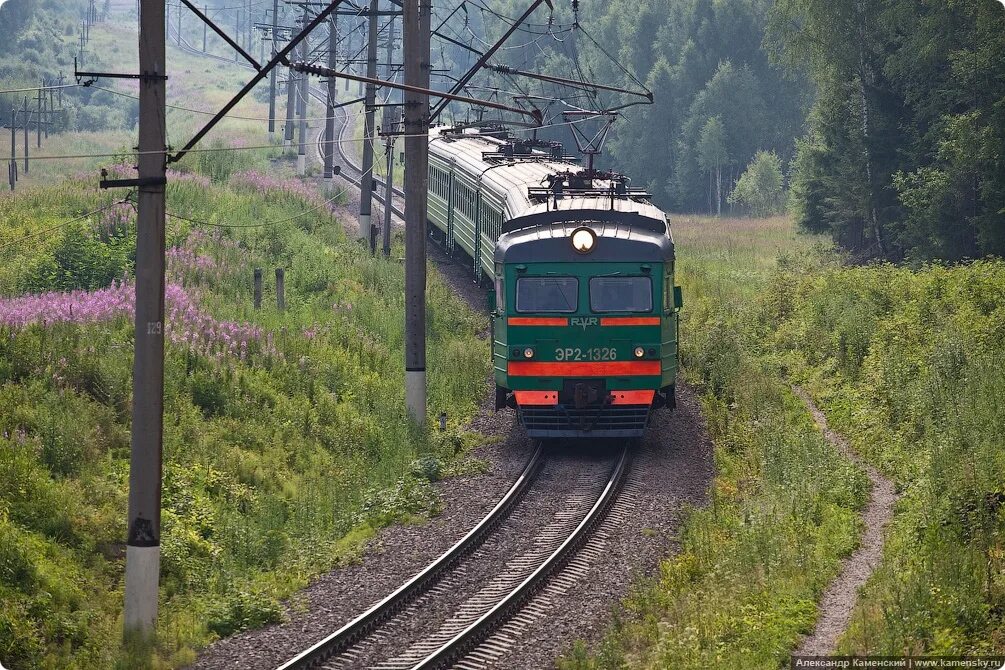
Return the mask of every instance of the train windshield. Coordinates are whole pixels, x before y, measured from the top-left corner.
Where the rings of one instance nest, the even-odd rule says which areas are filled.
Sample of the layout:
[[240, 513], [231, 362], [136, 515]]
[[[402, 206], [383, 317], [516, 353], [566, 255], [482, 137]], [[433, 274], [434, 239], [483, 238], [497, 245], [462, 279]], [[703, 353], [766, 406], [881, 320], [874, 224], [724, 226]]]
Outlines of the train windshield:
[[590, 299], [592, 312], [652, 312], [652, 283], [650, 277], [594, 277], [590, 279]]
[[517, 280], [516, 293], [516, 311], [528, 313], [572, 313], [578, 310], [578, 279], [574, 277], [522, 277]]

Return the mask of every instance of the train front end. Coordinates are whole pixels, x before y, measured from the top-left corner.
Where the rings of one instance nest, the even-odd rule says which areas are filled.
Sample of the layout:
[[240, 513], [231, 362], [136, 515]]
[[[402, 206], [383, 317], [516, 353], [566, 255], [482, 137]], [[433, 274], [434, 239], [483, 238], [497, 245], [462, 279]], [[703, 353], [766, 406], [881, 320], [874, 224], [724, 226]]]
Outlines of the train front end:
[[680, 292], [674, 284], [674, 248], [664, 222], [637, 216], [612, 220], [607, 212], [592, 219], [588, 217], [518, 228], [501, 236], [496, 246], [493, 327], [493, 355], [498, 407], [513, 406], [531, 438], [641, 438], [654, 410], [674, 406]]

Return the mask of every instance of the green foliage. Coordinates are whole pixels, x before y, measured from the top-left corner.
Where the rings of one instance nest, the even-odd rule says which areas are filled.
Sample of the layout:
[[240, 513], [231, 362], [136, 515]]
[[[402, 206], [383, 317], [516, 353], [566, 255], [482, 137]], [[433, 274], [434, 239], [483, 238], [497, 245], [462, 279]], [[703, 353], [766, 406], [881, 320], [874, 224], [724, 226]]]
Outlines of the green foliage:
[[739, 179], [729, 198], [730, 203], [737, 203], [747, 208], [756, 216], [768, 216], [778, 213], [782, 205], [784, 185], [780, 159], [774, 152], [759, 151]]
[[[703, 0], [615, 0], [607, 3], [582, 3], [579, 20], [602, 47], [598, 48], [585, 34], [569, 40], [540, 40], [536, 53], [528, 55], [527, 50], [500, 52], [500, 58], [510, 57], [514, 66], [568, 77], [570, 72], [594, 81], [638, 89], [621, 68], [627, 68], [655, 94], [654, 104], [623, 109], [605, 149], [605, 161], [652, 189], [660, 206], [678, 211], [719, 211], [711, 191], [720, 191], [719, 204], [723, 203], [741, 167], [749, 163], [757, 150], [773, 150], [787, 161], [792, 155], [795, 137], [801, 132], [811, 90], [802, 76], [786, 78], [782, 70], [771, 65], [761, 45], [771, 4], [760, 0], [731, 0], [722, 3]], [[703, 159], [700, 138], [709, 120], [718, 116], [722, 129], [718, 168], [710, 168], [707, 154]], [[518, 16], [524, 9], [516, 0], [508, 0], [493, 8], [505, 15]], [[573, 18], [568, 4], [554, 7], [554, 23], [570, 25]], [[557, 129], [540, 133], [574, 146], [566, 130]], [[601, 94], [601, 106], [639, 100]], [[465, 63], [468, 55], [454, 49], [454, 61]], [[499, 85], [504, 88], [510, 84], [500, 77]]]
[[640, 584], [624, 603], [623, 611], [602, 643], [591, 653], [576, 647], [560, 664], [563, 670], [636, 667], [699, 669], [718, 667], [773, 670], [783, 665], [799, 637], [813, 628], [817, 602], [845, 556], [855, 548], [860, 525], [857, 513], [867, 498], [868, 478], [821, 437], [804, 408], [779, 377], [763, 335], [771, 329], [764, 319], [764, 305], [778, 247], [805, 249], [810, 241], [783, 236], [790, 225], [786, 220], [678, 220], [674, 233], [678, 246], [689, 251], [677, 265], [682, 283], [690, 299], [684, 312], [682, 362], [687, 380], [699, 389], [710, 436], [714, 440], [716, 474], [707, 505], [691, 511], [679, 535], [680, 553], [664, 561], [654, 580]]
[[819, 92], [810, 119], [810, 133], [799, 145], [792, 178], [793, 209], [799, 223], [809, 230], [830, 232], [836, 242], [862, 256], [921, 261], [934, 258], [953, 260], [1005, 254], [1005, 183], [1001, 178], [1001, 158], [1005, 144], [1005, 47], [997, 37], [1005, 30], [1005, 13], [995, 0], [905, 0], [885, 3], [820, 0], [778, 0], [772, 11], [771, 43], [777, 58], [799, 72], [808, 66]]
[[211, 610], [207, 626], [210, 631], [220, 637], [225, 637], [240, 631], [252, 628], [259, 628], [270, 623], [277, 623], [283, 621], [283, 612], [279, 603], [274, 599], [263, 593], [252, 593], [240, 591], [229, 595], [224, 602], [219, 603]]
[[906, 649], [931, 654], [991, 653], [1003, 632], [1005, 549], [1005, 458], [1000, 445], [1000, 427], [1004, 425], [1005, 369], [999, 355], [1005, 343], [1005, 265], [999, 262], [980, 262], [952, 268], [933, 266], [916, 271], [890, 266], [832, 269], [812, 275], [797, 267], [778, 275], [773, 292], [780, 297], [773, 310], [777, 329], [775, 339], [786, 368], [812, 386], [823, 401], [833, 424], [848, 436], [854, 447], [896, 480], [903, 494], [882, 564], [868, 585], [843, 644], [846, 651], [897, 654]]
[[[430, 436], [409, 427], [400, 380], [403, 269], [399, 263], [374, 257], [346, 236], [309, 185], [256, 189], [217, 183], [248, 163], [220, 158], [199, 163], [214, 179], [195, 174], [169, 176], [168, 209], [181, 215], [238, 226], [222, 234], [169, 219], [168, 246], [174, 248], [168, 280], [180, 286], [212, 323], [195, 334], [206, 338], [221, 321], [248, 323], [261, 330], [263, 345], [248, 355], [207, 355], [168, 336], [166, 347], [161, 612], [155, 655], [120, 645], [124, 527], [129, 455], [132, 323], [126, 315], [98, 323], [39, 324], [0, 332], [0, 657], [9, 668], [181, 666], [211, 638], [282, 619], [281, 601], [319, 572], [355, 558], [382, 524], [423, 519], [440, 509], [431, 481], [457, 470], [472, 439], [453, 430]], [[130, 221], [115, 219], [110, 226], [92, 221], [56, 230], [40, 244], [7, 246], [0, 276], [0, 294], [105, 285], [130, 273], [135, 241]], [[450, 408], [452, 420], [462, 422], [476, 410], [488, 370], [483, 318], [464, 308], [434, 272], [429, 281], [430, 412]], [[103, 195], [72, 178], [57, 187], [30, 189], [0, 204], [0, 244], [103, 204]], [[251, 273], [253, 267], [287, 268], [287, 311], [273, 309], [273, 284], [267, 280], [265, 309], [251, 307]], [[253, 227], [265, 220], [286, 220], [285, 226]]]

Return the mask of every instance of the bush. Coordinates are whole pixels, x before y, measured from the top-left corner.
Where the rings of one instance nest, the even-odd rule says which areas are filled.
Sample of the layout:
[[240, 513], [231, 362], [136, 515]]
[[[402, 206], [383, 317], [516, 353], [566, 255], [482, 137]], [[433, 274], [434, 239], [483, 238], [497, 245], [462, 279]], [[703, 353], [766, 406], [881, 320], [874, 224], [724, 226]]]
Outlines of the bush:
[[773, 152], [759, 151], [739, 179], [729, 198], [729, 202], [739, 204], [747, 208], [756, 216], [768, 216], [780, 212], [782, 207], [784, 183], [780, 158]]
[[259, 628], [270, 623], [277, 623], [283, 621], [283, 611], [281, 605], [275, 600], [264, 594], [244, 591], [239, 591], [229, 595], [209, 612], [207, 628], [219, 637], [225, 637], [246, 629]]

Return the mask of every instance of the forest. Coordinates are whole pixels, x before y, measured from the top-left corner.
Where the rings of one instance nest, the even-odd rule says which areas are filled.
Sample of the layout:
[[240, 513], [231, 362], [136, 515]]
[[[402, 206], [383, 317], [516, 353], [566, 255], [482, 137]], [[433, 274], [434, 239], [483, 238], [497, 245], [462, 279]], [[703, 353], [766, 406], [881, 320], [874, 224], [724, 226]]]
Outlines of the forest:
[[[540, 34], [533, 47], [503, 51], [510, 65], [633, 88], [632, 74], [654, 93], [655, 104], [623, 110], [606, 148], [607, 164], [647, 186], [663, 207], [674, 212], [716, 212], [740, 206], [755, 214], [788, 205], [802, 229], [826, 233], [856, 258], [922, 261], [937, 259], [953, 261], [1005, 252], [1005, 43], [1005, 10], [996, 0], [895, 0], [881, 3], [858, 0], [641, 0], [615, 0], [609, 3], [582, 3], [575, 15], [569, 6], [556, 6], [552, 22], [527, 28]], [[522, 10], [521, 2], [509, 0], [481, 10], [490, 35]], [[750, 166], [776, 178], [756, 180], [768, 193], [733, 192]], [[601, 104], [625, 102], [610, 94]]]

